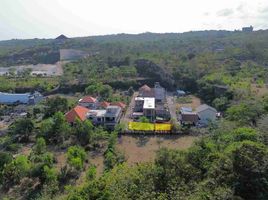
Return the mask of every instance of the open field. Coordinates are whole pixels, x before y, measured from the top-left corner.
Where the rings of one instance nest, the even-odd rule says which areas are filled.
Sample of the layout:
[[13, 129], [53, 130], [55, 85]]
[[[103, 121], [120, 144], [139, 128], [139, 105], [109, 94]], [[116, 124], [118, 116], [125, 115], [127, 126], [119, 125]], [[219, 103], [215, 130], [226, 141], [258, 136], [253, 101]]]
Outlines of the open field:
[[134, 165], [138, 163], [153, 161], [155, 157], [156, 153], [156, 151], [163, 147], [174, 149], [183, 150], [188, 148], [193, 145], [194, 141], [195, 141], [199, 138], [196, 136], [177, 136], [171, 135], [173, 136], [121, 136], [118, 141], [117, 148], [125, 153], [126, 158], [129, 165]]
[[201, 105], [201, 100], [197, 97], [193, 95], [189, 95], [185, 97], [176, 97], [179, 98], [187, 98], [187, 102], [183, 103], [179, 103], [177, 98], [177, 102], [176, 107], [177, 110], [181, 108], [182, 107], [192, 107], [193, 111], [194, 110], [199, 106]]

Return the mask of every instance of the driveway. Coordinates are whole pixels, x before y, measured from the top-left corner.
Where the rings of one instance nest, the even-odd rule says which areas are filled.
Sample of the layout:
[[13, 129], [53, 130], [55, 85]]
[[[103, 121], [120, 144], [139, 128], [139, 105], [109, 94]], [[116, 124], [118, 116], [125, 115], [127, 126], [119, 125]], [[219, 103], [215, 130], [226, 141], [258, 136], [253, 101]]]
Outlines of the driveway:
[[167, 93], [167, 102], [171, 117], [171, 118], [176, 120], [177, 122], [176, 107], [176, 103], [173, 101], [175, 100], [172, 94], [171, 93]]

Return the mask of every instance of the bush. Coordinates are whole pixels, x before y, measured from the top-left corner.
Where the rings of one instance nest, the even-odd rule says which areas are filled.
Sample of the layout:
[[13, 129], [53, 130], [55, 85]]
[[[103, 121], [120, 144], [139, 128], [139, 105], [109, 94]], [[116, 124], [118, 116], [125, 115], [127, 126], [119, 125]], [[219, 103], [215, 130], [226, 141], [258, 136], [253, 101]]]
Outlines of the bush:
[[86, 157], [86, 153], [84, 149], [78, 146], [71, 146], [73, 147], [69, 147], [67, 153], [67, 161], [69, 165], [77, 170], [81, 170], [83, 167], [84, 162]]

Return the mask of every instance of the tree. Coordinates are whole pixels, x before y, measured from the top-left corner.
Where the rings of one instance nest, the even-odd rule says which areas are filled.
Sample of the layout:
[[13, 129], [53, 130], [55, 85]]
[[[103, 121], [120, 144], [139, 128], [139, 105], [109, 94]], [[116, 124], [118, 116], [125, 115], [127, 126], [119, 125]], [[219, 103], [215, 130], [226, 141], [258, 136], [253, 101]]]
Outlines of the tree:
[[257, 125], [257, 121], [261, 116], [264, 112], [262, 105], [257, 103], [251, 102], [244, 102], [246, 103], [241, 103], [237, 105], [234, 105], [228, 108], [226, 112], [227, 114], [227, 118], [232, 121], [236, 121], [242, 124], [245, 124], [250, 123], [255, 126]]
[[132, 96], [134, 93], [135, 92], [132, 86], [128, 89], [128, 92], [129, 96]]
[[46, 152], [46, 143], [44, 138], [38, 138], [36, 142], [36, 143], [33, 148], [33, 152], [38, 155], [38, 154], [42, 154]]
[[3, 186], [6, 188], [8, 188], [13, 185], [19, 183], [21, 179], [25, 176], [26, 176], [30, 169], [30, 163], [27, 158], [27, 157], [23, 155], [19, 155], [11, 162], [6, 165], [5, 166], [2, 173], [2, 178]]
[[49, 117], [53, 116], [56, 112], [63, 112], [63, 113], [67, 111], [68, 111], [69, 107], [68, 106], [68, 100], [65, 98], [59, 97], [61, 96], [55, 96], [57, 97], [49, 98], [46, 103], [47, 108], [45, 110], [45, 117]]
[[[1, 177], [1, 173], [6, 164], [10, 163], [12, 160], [12, 155], [10, 153], [4, 152], [1, 151], [0, 154], [0, 177]], [[1, 181], [1, 178], [0, 179]]]
[[268, 177], [268, 172], [267, 174], [268, 166], [268, 154], [267, 147], [259, 143], [254, 142], [250, 141], [243, 141], [243, 142], [231, 144], [226, 150], [230, 155], [232, 159], [233, 163], [233, 169], [235, 176], [235, 183], [234, 187], [236, 195], [240, 196], [245, 199], [268, 199], [268, 183], [267, 185]]
[[261, 133], [261, 137], [264, 143], [264, 144], [268, 145], [268, 115], [265, 115], [264, 117], [259, 120], [257, 124], [258, 124], [258, 129], [259, 129]]
[[68, 136], [69, 138], [70, 130], [71, 132], [70, 126], [66, 120], [64, 114], [61, 112], [56, 112], [51, 119], [48, 119], [42, 122], [40, 129], [41, 136], [45, 138], [48, 142], [54, 143], [58, 143], [63, 142]]
[[9, 130], [10, 132], [15, 138], [17, 140], [20, 142], [28, 142], [29, 140], [30, 135], [33, 133], [34, 128], [34, 124], [32, 120], [28, 118], [24, 118], [16, 121], [15, 122], [11, 127]]
[[225, 111], [227, 109], [229, 102], [227, 98], [225, 97], [222, 97], [214, 99], [212, 103], [215, 108], [219, 111]]
[[83, 167], [86, 156], [86, 153], [84, 149], [78, 146], [72, 146], [68, 148], [67, 155], [67, 161], [69, 165], [77, 170], [81, 170]]
[[81, 120], [77, 119], [76, 119], [73, 127], [74, 129], [75, 135], [77, 139], [81, 145], [87, 145], [91, 140], [93, 136], [94, 132], [92, 123], [88, 120], [87, 120], [83, 122]]
[[95, 166], [90, 166], [92, 167], [89, 167], [86, 173], [87, 180], [90, 181], [95, 179], [96, 178], [97, 170]]

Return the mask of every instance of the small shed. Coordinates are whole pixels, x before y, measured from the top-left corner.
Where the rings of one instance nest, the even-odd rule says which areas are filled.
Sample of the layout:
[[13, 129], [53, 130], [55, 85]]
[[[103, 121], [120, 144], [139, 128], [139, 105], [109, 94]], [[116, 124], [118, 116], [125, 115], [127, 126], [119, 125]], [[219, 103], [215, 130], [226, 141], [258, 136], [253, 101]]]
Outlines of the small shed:
[[199, 106], [196, 110], [196, 111], [198, 115], [200, 120], [198, 121], [202, 124], [205, 124], [206, 125], [211, 121], [215, 121], [217, 117], [217, 110], [214, 108], [205, 104], [203, 104]]

